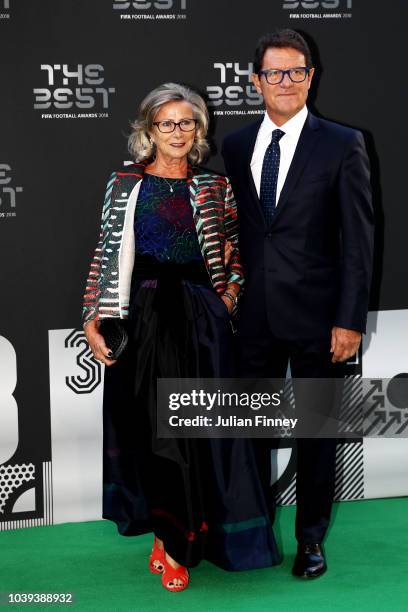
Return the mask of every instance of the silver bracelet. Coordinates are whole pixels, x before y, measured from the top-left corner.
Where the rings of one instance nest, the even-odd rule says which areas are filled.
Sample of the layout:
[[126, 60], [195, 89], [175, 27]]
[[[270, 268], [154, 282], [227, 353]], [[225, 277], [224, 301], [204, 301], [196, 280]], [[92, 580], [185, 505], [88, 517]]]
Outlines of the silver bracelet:
[[233, 305], [236, 306], [238, 301], [236, 296], [232, 294], [231, 294], [228, 290], [224, 292], [223, 296], [227, 297], [228, 298], [232, 301]]

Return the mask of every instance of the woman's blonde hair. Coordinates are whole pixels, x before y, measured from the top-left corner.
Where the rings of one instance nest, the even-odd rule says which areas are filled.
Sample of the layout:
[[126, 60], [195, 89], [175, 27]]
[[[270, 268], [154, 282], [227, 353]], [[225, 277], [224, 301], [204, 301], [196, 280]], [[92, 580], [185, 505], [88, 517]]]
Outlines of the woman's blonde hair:
[[137, 162], [154, 159], [156, 147], [149, 134], [153, 127], [153, 123], [158, 112], [163, 105], [169, 102], [184, 101], [191, 104], [194, 117], [197, 121], [194, 143], [188, 155], [188, 159], [193, 165], [201, 163], [210, 150], [206, 138], [209, 121], [208, 111], [204, 100], [200, 95], [188, 87], [180, 84], [172, 83], [165, 83], [152, 90], [141, 102], [137, 119], [131, 124], [132, 130], [128, 140], [128, 149]]

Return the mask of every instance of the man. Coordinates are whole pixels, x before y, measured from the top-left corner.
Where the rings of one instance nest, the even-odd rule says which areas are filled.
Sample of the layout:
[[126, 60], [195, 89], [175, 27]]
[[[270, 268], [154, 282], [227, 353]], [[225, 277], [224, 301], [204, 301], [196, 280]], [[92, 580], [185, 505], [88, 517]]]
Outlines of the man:
[[[373, 226], [369, 165], [362, 134], [355, 130], [316, 117], [307, 110], [306, 103], [314, 72], [310, 50], [305, 40], [296, 31], [285, 29], [265, 36], [259, 42], [255, 54], [253, 82], [258, 92], [263, 95], [266, 111], [263, 119], [228, 136], [223, 144], [223, 156], [238, 204], [240, 223], [240, 250], [246, 276], [246, 287], [240, 306], [238, 337], [242, 375], [248, 377], [285, 377], [289, 361], [293, 378], [334, 378], [344, 376], [345, 361], [357, 352], [365, 329], [372, 264]], [[298, 549], [292, 572], [297, 576], [309, 578], [320, 576], [327, 570], [322, 544], [330, 519], [334, 487], [336, 439], [298, 439], [296, 538]], [[265, 486], [270, 484], [270, 445], [257, 440], [255, 447]]]

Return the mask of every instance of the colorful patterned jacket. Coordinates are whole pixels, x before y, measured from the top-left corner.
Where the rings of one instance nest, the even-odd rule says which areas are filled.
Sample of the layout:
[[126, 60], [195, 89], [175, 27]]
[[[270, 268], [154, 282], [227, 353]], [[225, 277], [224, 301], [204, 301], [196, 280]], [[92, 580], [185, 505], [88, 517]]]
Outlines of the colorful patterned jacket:
[[[103, 207], [99, 239], [91, 265], [86, 285], [83, 308], [83, 322], [110, 317], [128, 318], [130, 286], [135, 252], [133, 223], [136, 204], [146, 164], [140, 163], [133, 163], [114, 173], [109, 178]], [[194, 221], [203, 258], [213, 286], [219, 295], [224, 293], [228, 283], [235, 282], [243, 286], [243, 276], [239, 256], [237, 210], [229, 179], [225, 177], [196, 168], [189, 167], [187, 179]], [[224, 246], [226, 240], [230, 240], [235, 248], [226, 269], [224, 265]]]

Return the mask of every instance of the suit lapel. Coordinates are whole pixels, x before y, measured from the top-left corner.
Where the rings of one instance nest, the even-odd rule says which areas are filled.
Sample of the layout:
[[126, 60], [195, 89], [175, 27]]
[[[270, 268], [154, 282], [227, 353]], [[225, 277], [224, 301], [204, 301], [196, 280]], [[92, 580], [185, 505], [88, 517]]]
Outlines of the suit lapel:
[[318, 134], [319, 124], [318, 119], [309, 112], [308, 116], [306, 120], [298, 141], [294, 155], [279, 198], [275, 214], [272, 223], [274, 223], [279, 216], [290, 195], [295, 188], [318, 140]]

